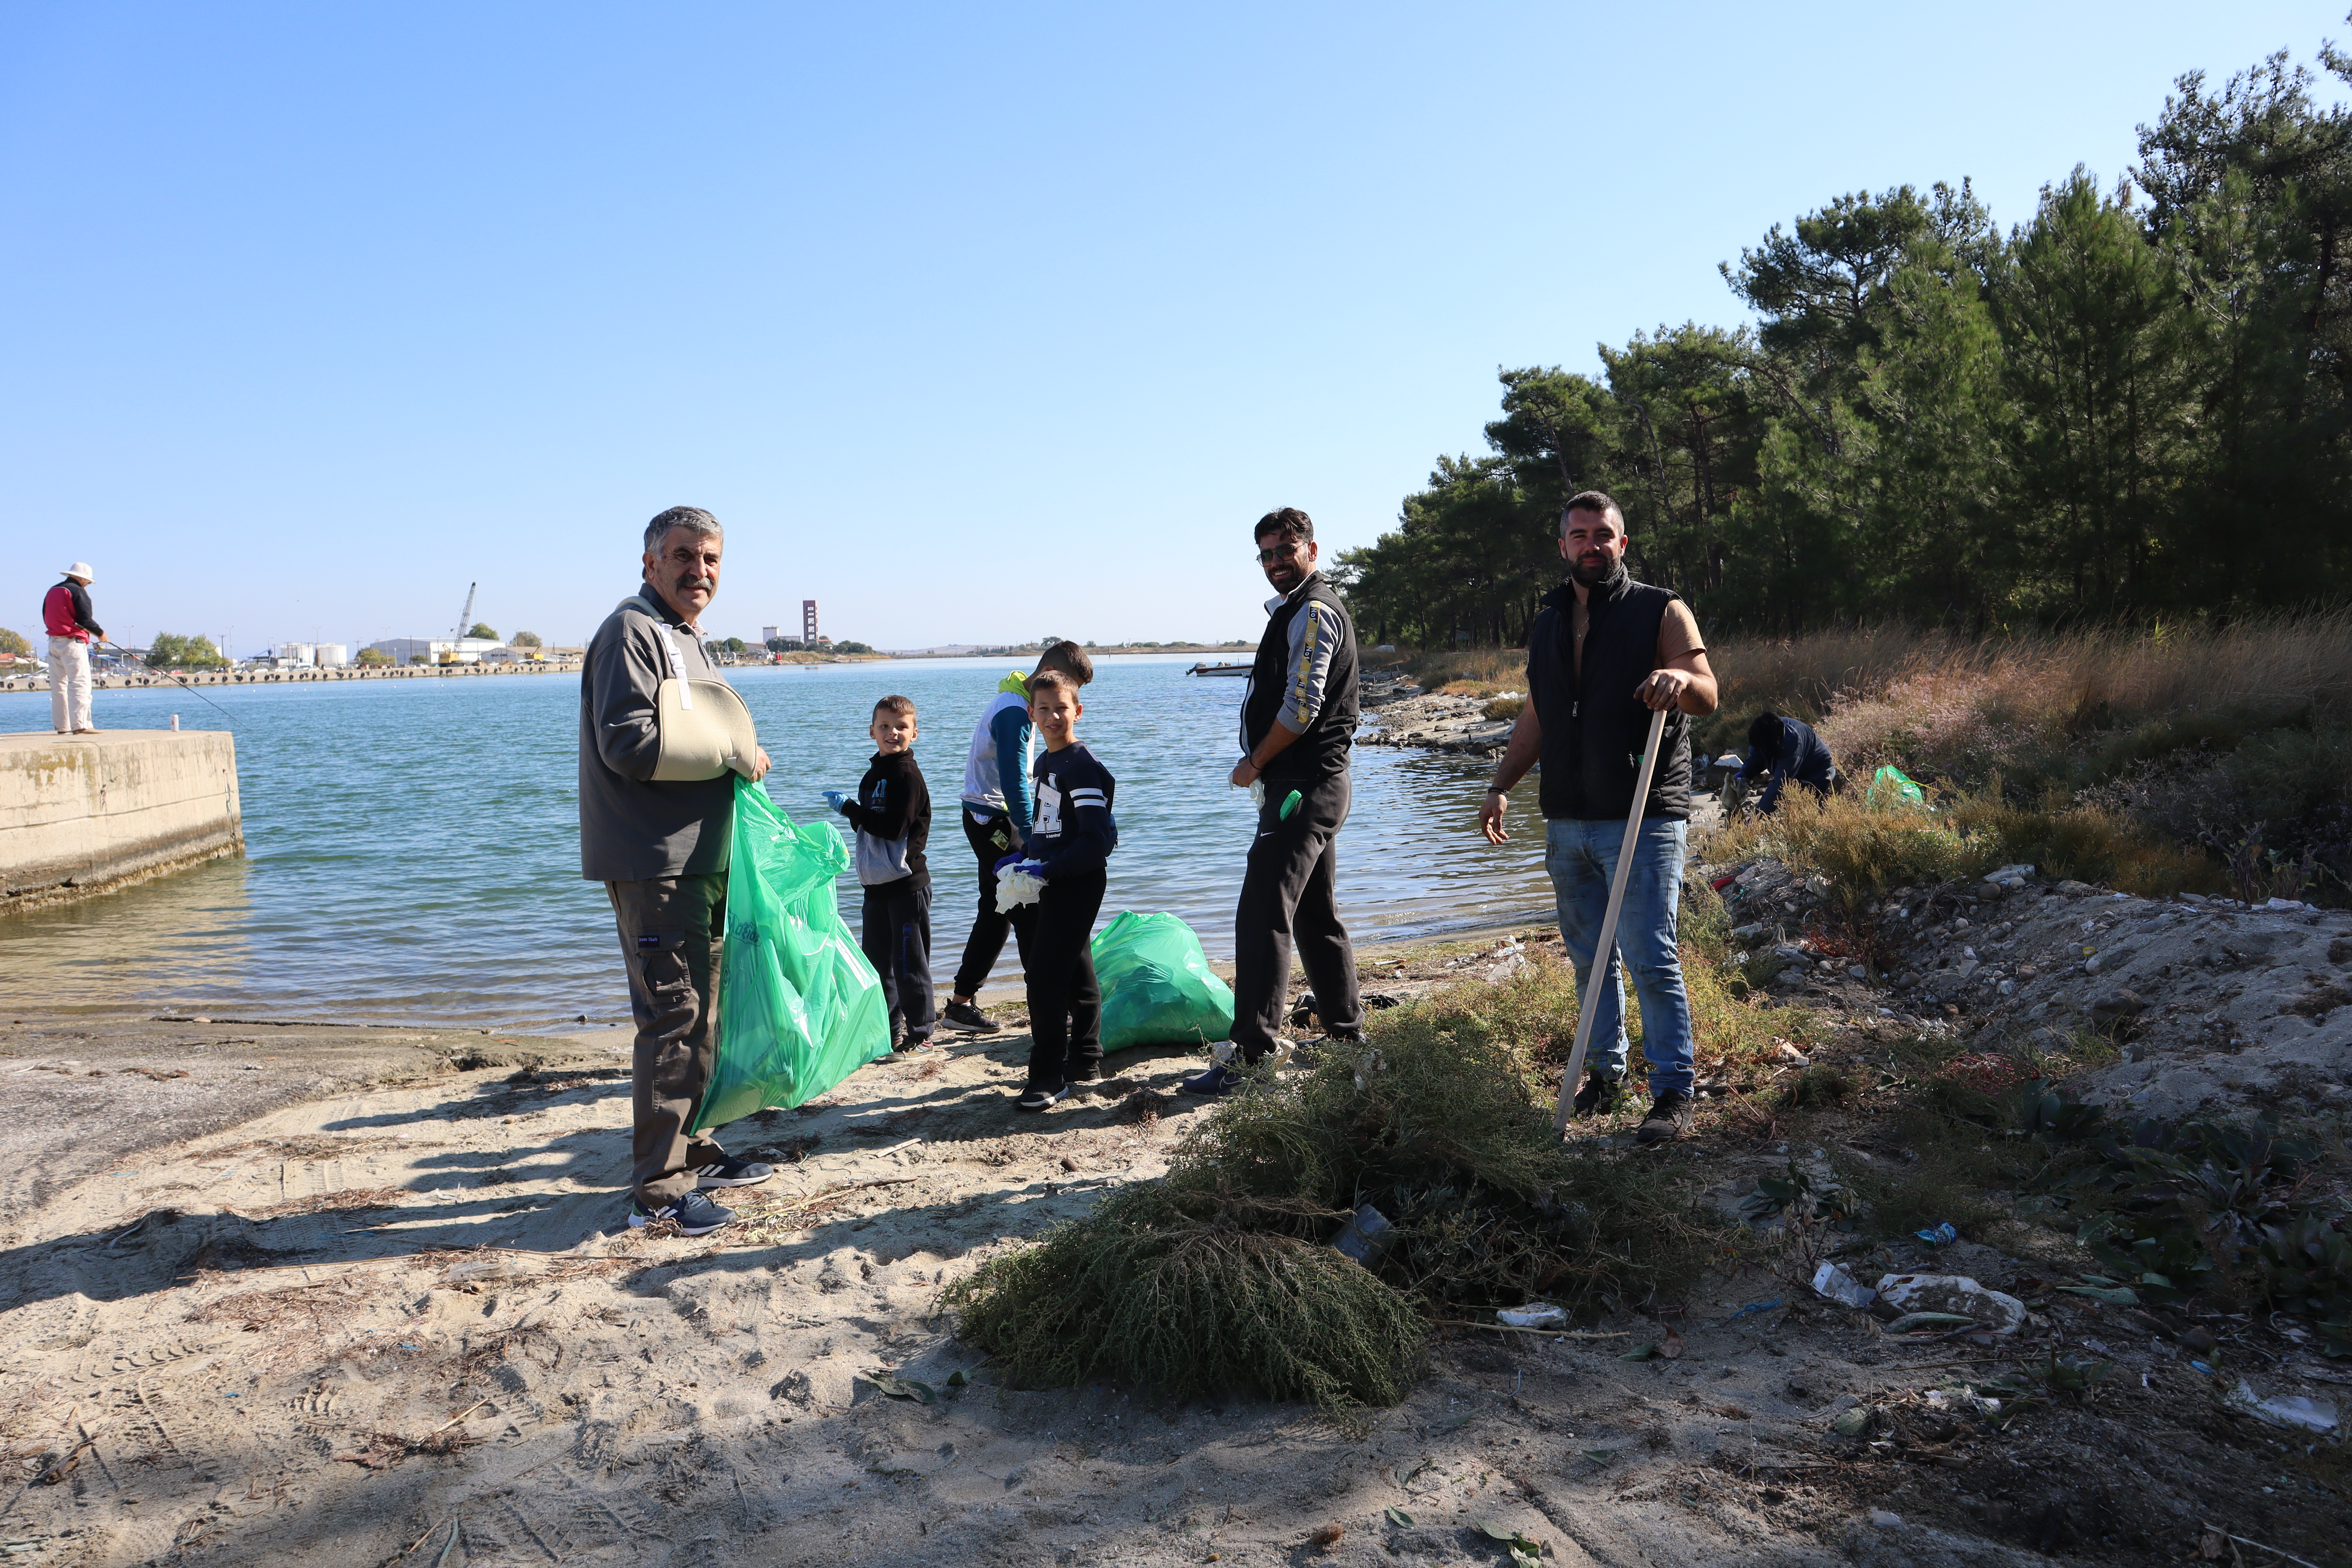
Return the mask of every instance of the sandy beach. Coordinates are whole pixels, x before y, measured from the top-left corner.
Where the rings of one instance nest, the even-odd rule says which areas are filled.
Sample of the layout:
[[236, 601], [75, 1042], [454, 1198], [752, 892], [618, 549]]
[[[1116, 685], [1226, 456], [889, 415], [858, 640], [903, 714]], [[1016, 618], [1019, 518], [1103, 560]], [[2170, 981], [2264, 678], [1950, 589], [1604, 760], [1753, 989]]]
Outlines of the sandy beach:
[[[1203, 1110], [1172, 1092], [1199, 1053], [1150, 1049], [1114, 1056], [1111, 1078], [1041, 1117], [1012, 1110], [1029, 1041], [1021, 1029], [870, 1066], [815, 1103], [738, 1122], [727, 1142], [780, 1167], [772, 1183], [732, 1196], [741, 1222], [701, 1241], [626, 1230], [627, 1035], [616, 1028], [563, 1037], [153, 1019], [14, 1021], [0, 1043], [9, 1187], [0, 1303], [0, 1433], [12, 1466], [0, 1536], [13, 1561], [112, 1567], [151, 1563], [1499, 1563], [1514, 1533], [1563, 1564], [2043, 1563], [2034, 1542], [2105, 1561], [2124, 1527], [2192, 1531], [2197, 1513], [2242, 1505], [2265, 1461], [2215, 1405], [2210, 1380], [2094, 1300], [2052, 1297], [2035, 1342], [2098, 1343], [2127, 1373], [2095, 1409], [2053, 1409], [2011, 1435], [1960, 1429], [1937, 1403], [1958, 1367], [1989, 1370], [2007, 1352], [1906, 1342], [1811, 1295], [1805, 1257], [1744, 1250], [1671, 1311], [1605, 1319], [1568, 1338], [1444, 1325], [1412, 1394], [1353, 1428], [1244, 1396], [1180, 1405], [1116, 1385], [1012, 1388], [938, 1310], [939, 1290], [996, 1251], [1084, 1211], [1110, 1185], [1154, 1178]], [[1393, 995], [1490, 978], [1558, 950], [1553, 932], [1520, 932], [1363, 956], [1364, 984]], [[1790, 1152], [1708, 1125], [1698, 1139], [1636, 1156], [1696, 1179], [1725, 1215]], [[2036, 1258], [1969, 1245], [1939, 1258], [2003, 1288], [2031, 1289]], [[1866, 1052], [1867, 1031], [1839, 1023], [1820, 1050]], [[1906, 1261], [1882, 1246], [1847, 1259], [1862, 1274]]]

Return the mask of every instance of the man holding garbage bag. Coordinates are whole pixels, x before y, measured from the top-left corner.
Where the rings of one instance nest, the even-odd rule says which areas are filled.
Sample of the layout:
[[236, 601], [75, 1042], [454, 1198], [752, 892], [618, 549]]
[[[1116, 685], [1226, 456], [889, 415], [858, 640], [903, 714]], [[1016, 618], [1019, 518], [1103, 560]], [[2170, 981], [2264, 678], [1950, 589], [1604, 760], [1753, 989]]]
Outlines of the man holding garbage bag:
[[[1694, 617], [1676, 593], [1633, 581], [1623, 563], [1627, 537], [1622, 510], [1601, 491], [1584, 491], [1570, 499], [1562, 515], [1560, 550], [1571, 568], [1567, 581], [1545, 596], [1528, 636], [1528, 695], [1481, 808], [1480, 825], [1489, 842], [1502, 844], [1507, 792], [1541, 758], [1540, 809], [1546, 820], [1546, 868], [1554, 884], [1559, 918], [1580, 987], [1600, 984], [1588, 1079], [1572, 1101], [1577, 1115], [1614, 1109], [1629, 1052], [1620, 992], [1619, 958], [1631, 972], [1641, 1004], [1654, 1103], [1636, 1135], [1644, 1143], [1677, 1138], [1691, 1127], [1695, 1111], [1694, 1040], [1676, 945], [1676, 921], [1692, 781], [1687, 718], [1714, 712], [1718, 695]], [[1642, 819], [1612, 952], [1595, 955], [1628, 819]], [[1633, 799], [1652, 711], [1668, 710], [1647, 798]]]
[[689, 1122], [712, 1075], [736, 772], [756, 782], [770, 767], [766, 752], [747, 740], [731, 747], [716, 776], [686, 776], [706, 770], [678, 762], [689, 732], [708, 732], [715, 708], [740, 705], [729, 690], [698, 695], [695, 687], [726, 684], [706, 656], [699, 617], [719, 586], [723, 535], [716, 517], [699, 508], [674, 507], [657, 514], [645, 529], [641, 585], [608, 616], [591, 641], [584, 662], [580, 723], [579, 790], [583, 876], [605, 884], [628, 968], [634, 1020], [632, 1227], [664, 1219], [688, 1237], [708, 1234], [734, 1216], [698, 1190], [757, 1184], [773, 1174], [770, 1167], [734, 1159], [708, 1136], [688, 1135]]
[[[1302, 510], [1285, 508], [1261, 517], [1254, 531], [1258, 563], [1276, 595], [1265, 605], [1270, 619], [1257, 652], [1240, 716], [1243, 758], [1228, 776], [1236, 788], [1262, 784], [1262, 800], [1236, 912], [1234, 1042], [1244, 1063], [1255, 1063], [1276, 1048], [1283, 1024], [1294, 945], [1303, 963], [1327, 1036], [1345, 1039], [1360, 1032], [1360, 1008], [1352, 945], [1336, 908], [1336, 839], [1349, 813], [1349, 752], [1360, 711], [1356, 637], [1347, 608], [1317, 565], [1318, 552], [1310, 518]], [[1186, 1092], [1221, 1096], [1243, 1080], [1234, 1067], [1221, 1063], [1183, 1083]]]

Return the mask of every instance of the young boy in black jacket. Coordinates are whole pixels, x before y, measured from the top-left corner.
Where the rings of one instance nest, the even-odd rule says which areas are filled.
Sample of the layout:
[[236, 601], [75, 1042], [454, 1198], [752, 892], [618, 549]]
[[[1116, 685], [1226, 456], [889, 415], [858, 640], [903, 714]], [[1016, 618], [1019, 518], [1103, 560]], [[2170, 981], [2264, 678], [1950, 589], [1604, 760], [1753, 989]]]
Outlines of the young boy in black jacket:
[[868, 731], [878, 747], [855, 796], [836, 799], [836, 807], [856, 827], [856, 865], [864, 893], [861, 947], [879, 975], [888, 1007], [893, 1049], [912, 1050], [929, 1044], [935, 1024], [930, 962], [930, 882], [925, 856], [932, 812], [927, 784], [911, 752], [918, 731], [916, 706], [904, 695], [890, 695], [877, 702]]
[[1045, 748], [1034, 763], [1035, 818], [1021, 856], [1008, 856], [999, 867], [1018, 865], [1044, 884], [1037, 903], [1015, 910], [1034, 1042], [1025, 1089], [1015, 1104], [1023, 1110], [1043, 1111], [1066, 1095], [1070, 1085], [1100, 1078], [1100, 992], [1091, 957], [1090, 938], [1105, 894], [1107, 858], [1116, 847], [1115, 779], [1075, 736], [1075, 724], [1084, 710], [1076, 679], [1059, 669], [1045, 668], [1029, 679], [1030, 715]]

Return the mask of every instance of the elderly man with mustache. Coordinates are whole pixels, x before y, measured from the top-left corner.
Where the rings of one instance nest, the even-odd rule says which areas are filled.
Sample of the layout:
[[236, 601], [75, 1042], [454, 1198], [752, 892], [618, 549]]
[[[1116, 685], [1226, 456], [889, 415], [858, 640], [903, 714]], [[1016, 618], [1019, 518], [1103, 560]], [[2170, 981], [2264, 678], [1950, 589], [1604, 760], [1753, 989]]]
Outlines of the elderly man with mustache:
[[[634, 1016], [632, 1227], [664, 1219], [689, 1237], [708, 1234], [734, 1217], [699, 1189], [755, 1185], [773, 1174], [769, 1167], [735, 1159], [707, 1135], [688, 1135], [688, 1127], [712, 1073], [733, 809], [733, 776], [688, 781], [654, 779], [660, 755], [657, 695], [663, 679], [722, 681], [707, 658], [699, 618], [719, 586], [724, 533], [716, 517], [700, 508], [674, 507], [656, 515], [645, 530], [641, 585], [606, 617], [586, 650], [580, 720], [579, 795], [583, 877], [605, 883], [627, 963]], [[770, 767], [762, 750], [735, 767], [756, 782]]]

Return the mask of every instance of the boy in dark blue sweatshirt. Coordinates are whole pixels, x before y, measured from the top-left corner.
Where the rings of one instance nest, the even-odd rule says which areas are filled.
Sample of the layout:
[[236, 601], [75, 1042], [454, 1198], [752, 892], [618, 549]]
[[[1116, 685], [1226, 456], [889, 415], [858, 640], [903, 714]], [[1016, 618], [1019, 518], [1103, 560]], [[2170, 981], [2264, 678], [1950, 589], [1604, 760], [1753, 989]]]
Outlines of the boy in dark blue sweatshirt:
[[1092, 930], [1106, 891], [1108, 857], [1117, 847], [1114, 778], [1075, 736], [1075, 724], [1083, 712], [1076, 680], [1061, 670], [1043, 668], [1029, 680], [1030, 714], [1045, 748], [1034, 763], [1035, 818], [1025, 842], [1025, 856], [1007, 856], [998, 868], [1018, 864], [1044, 884], [1037, 903], [1014, 911], [1026, 984], [1033, 1047], [1026, 1084], [1016, 1108], [1041, 1112], [1066, 1096], [1071, 1084], [1100, 1078], [1100, 992], [1089, 950]]
[[935, 1026], [933, 983], [930, 969], [930, 884], [926, 852], [932, 812], [927, 784], [911, 750], [918, 734], [916, 705], [903, 695], [890, 695], [877, 702], [869, 731], [878, 748], [854, 796], [828, 795], [856, 829], [855, 864], [864, 890], [862, 948], [880, 979], [888, 1009], [893, 1049], [912, 1051], [929, 1044]]

